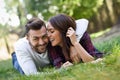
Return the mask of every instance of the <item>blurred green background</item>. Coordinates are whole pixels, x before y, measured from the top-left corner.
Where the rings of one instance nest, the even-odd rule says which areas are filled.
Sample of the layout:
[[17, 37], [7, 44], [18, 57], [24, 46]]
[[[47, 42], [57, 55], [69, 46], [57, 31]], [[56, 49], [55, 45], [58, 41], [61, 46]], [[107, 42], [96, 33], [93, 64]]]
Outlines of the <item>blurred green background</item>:
[[10, 58], [10, 54], [14, 51], [13, 47], [15, 42], [18, 38], [23, 37], [24, 33], [24, 26], [28, 19], [32, 18], [33, 17], [38, 17], [47, 22], [48, 19], [53, 16], [60, 13], [64, 13], [71, 16], [75, 18], [76, 20], [81, 18], [85, 18], [89, 20], [89, 24], [88, 31], [90, 34], [95, 33], [101, 31], [114, 29], [112, 28], [115, 27], [119, 28], [120, 20], [120, 0], [0, 0], [0, 60], [8, 58]]

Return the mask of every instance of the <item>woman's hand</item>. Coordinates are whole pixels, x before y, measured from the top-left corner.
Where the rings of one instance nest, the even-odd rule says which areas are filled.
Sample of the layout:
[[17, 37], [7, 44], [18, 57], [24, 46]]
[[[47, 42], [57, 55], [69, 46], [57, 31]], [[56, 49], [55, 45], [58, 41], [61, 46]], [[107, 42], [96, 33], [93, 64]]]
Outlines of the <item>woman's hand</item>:
[[81, 59], [74, 46], [70, 46], [70, 57], [73, 63], [79, 63]]
[[72, 44], [74, 45], [76, 41], [77, 43], [76, 35], [74, 30], [71, 26], [69, 29], [68, 27], [68, 30], [66, 34], [66, 36], [70, 38]]
[[71, 62], [68, 61], [66, 62], [60, 67], [65, 68], [66, 68], [73, 65]]

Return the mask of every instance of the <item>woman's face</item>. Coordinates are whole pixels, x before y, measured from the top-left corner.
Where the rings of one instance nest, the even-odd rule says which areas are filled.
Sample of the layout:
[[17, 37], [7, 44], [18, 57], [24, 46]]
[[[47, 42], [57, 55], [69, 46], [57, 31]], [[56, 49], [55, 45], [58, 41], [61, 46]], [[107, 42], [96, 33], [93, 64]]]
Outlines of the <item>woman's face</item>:
[[60, 32], [52, 26], [50, 22], [48, 22], [47, 27], [48, 36], [50, 41], [53, 47], [54, 46], [58, 46], [56, 45], [62, 46], [62, 37]]

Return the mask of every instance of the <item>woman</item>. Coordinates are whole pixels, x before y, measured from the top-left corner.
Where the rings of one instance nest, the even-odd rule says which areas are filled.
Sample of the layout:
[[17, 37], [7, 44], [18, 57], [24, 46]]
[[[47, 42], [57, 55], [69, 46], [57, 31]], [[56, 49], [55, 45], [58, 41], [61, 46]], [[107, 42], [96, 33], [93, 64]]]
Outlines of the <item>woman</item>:
[[[77, 41], [75, 32], [76, 28], [76, 24], [74, 19], [71, 17], [64, 14], [60, 14], [51, 18], [50, 19], [48, 22], [47, 27], [48, 32], [48, 36], [50, 40], [52, 46], [59, 46], [61, 49], [66, 61], [75, 62], [75, 60], [77, 60], [76, 62], [81, 62], [79, 61], [85, 62], [89, 62], [94, 60], [94, 56], [95, 57], [99, 58], [97, 57], [102, 57], [101, 55], [103, 54], [101, 53], [99, 54], [94, 47], [87, 32], [85, 32], [80, 41], [80, 43]], [[73, 50], [76, 51], [77, 55], [78, 56], [72, 59], [71, 56], [70, 58], [71, 53]]]

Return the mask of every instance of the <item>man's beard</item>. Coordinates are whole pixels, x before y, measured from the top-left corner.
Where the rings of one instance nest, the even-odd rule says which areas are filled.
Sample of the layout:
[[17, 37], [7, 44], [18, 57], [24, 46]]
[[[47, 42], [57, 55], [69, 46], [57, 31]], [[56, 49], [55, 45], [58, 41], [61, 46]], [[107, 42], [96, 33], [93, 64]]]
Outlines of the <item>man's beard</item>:
[[44, 51], [41, 50], [41, 52], [38, 48], [41, 46], [43, 46], [48, 44], [46, 43], [43, 45], [39, 45], [33, 46], [29, 41], [29, 43], [34, 51], [38, 52], [40, 54], [46, 52], [47, 48], [47, 46], [46, 47]]

